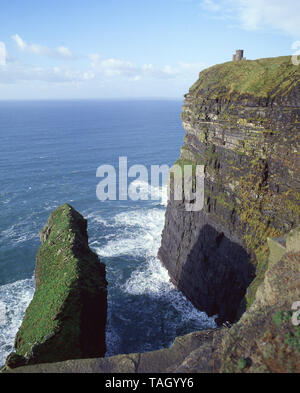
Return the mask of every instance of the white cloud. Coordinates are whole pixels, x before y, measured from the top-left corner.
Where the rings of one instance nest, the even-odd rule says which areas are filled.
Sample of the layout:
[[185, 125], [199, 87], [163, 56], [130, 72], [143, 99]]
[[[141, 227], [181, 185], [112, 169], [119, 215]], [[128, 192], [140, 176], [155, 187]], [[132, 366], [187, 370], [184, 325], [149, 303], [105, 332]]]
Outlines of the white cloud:
[[140, 75], [140, 69], [135, 65], [129, 61], [126, 61], [118, 59], [111, 58], [102, 60], [99, 55], [92, 55], [91, 57], [92, 61], [92, 65], [93, 69], [97, 72], [102, 73], [109, 77], [118, 76], [125, 76], [133, 78]]
[[28, 44], [17, 34], [16, 34], [11, 37], [16, 43], [19, 49], [24, 52], [32, 53], [38, 55], [46, 56], [65, 59], [72, 59], [73, 57], [71, 50], [65, 47], [61, 46], [57, 48], [53, 49], [48, 48], [48, 47], [37, 44]]
[[144, 64], [141, 68], [141, 73], [142, 75], [159, 79], [168, 79], [176, 77], [178, 73], [175, 69], [168, 65], [166, 65], [162, 67], [157, 67], [152, 64]]
[[6, 65], [7, 53], [6, 47], [4, 43], [2, 42], [0, 42], [0, 66], [4, 66]]
[[132, 62], [113, 58], [107, 59], [101, 59], [100, 54], [92, 54], [90, 56], [92, 68], [96, 74], [102, 74], [111, 77], [121, 76], [131, 78], [129, 79], [137, 81], [144, 77], [150, 77], [160, 79], [168, 79], [173, 78], [187, 74], [195, 73], [195, 76], [203, 67], [204, 63], [192, 64], [180, 62], [174, 67], [167, 65], [161, 67], [157, 67], [152, 64], [145, 64], [141, 66], [137, 66]]
[[299, 21], [300, 9], [300, 2], [297, 0], [220, 0], [201, 0], [201, 7], [205, 10], [213, 13], [219, 17], [234, 20], [241, 28], [248, 30], [255, 30], [263, 28], [269, 28], [279, 30], [291, 36], [300, 36], [300, 25]]
[[220, 4], [217, 4], [215, 1], [211, 0], [203, 0], [201, 3], [202, 8], [205, 10], [215, 12], [219, 11], [221, 8]]
[[[93, 80], [99, 85], [107, 81], [112, 84], [112, 78], [123, 78], [128, 80], [137, 82], [143, 79], [167, 80], [172, 78], [176, 78], [181, 81], [189, 79], [193, 81], [205, 64], [178, 62], [175, 66], [167, 65], [158, 67], [150, 63], [149, 64], [137, 65], [130, 61], [116, 58], [103, 59], [99, 54], [91, 54], [84, 59], [89, 60], [89, 64], [85, 65], [81, 64], [81, 70], [73, 69], [69, 67], [43, 67], [25, 64], [22, 61], [14, 59], [7, 60], [7, 54], [5, 44], [0, 41], [0, 80], [0, 84], [22, 84], [33, 81], [49, 84], [71, 84], [76, 85]], [[64, 47], [59, 47], [54, 51], [37, 44], [28, 44], [17, 34], [12, 37], [21, 51], [41, 55], [64, 58], [65, 59], [73, 56], [70, 50]]]
[[70, 49], [69, 49], [65, 47], [61, 46], [62, 47], [58, 47], [56, 51], [61, 55], [66, 58], [71, 58], [73, 55]]
[[17, 44], [18, 46], [21, 50], [26, 50], [27, 46], [27, 45], [23, 40], [18, 34], [16, 34], [11, 37]]
[[182, 61], [178, 63], [179, 66], [183, 73], [184, 72], [190, 73], [199, 72], [205, 67], [205, 63], [192, 63], [182, 62]]
[[291, 35], [300, 35], [300, 24], [299, 20], [300, 10], [300, 2], [296, 0], [238, 0], [237, 5], [239, 6], [242, 25], [247, 29], [257, 29], [263, 27], [270, 27], [281, 30]]
[[62, 84], [75, 84], [88, 81], [94, 79], [95, 75], [93, 72], [89, 71], [84, 72], [77, 70], [70, 69], [62, 67], [45, 68], [36, 66], [27, 65], [20, 62], [9, 62], [4, 67], [0, 67], [0, 84], [16, 84], [25, 83], [29, 81], [36, 81], [49, 83]]
[[14, 61], [6, 62], [0, 69], [0, 84], [11, 84], [22, 83], [30, 81], [36, 81], [59, 84], [76, 84], [94, 80], [98, 83], [107, 79], [122, 77], [132, 81], [138, 81], [144, 78], [162, 79], [166, 80], [171, 78], [184, 79], [188, 78], [194, 80], [205, 64], [198, 63], [188, 63], [180, 62], [175, 66], [166, 65], [162, 67], [157, 67], [152, 64], [145, 64], [140, 67], [129, 61], [111, 58], [102, 60], [99, 55], [91, 55], [90, 58], [92, 61], [90, 67], [85, 70], [77, 70], [64, 67], [57, 67], [47, 68], [25, 64], [19, 61]]

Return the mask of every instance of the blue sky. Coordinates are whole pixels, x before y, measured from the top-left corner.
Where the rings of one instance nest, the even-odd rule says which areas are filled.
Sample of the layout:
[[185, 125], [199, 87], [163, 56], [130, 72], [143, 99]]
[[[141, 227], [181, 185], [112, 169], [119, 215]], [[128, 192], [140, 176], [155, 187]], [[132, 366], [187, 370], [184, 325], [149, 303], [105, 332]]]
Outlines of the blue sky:
[[229, 61], [235, 49], [244, 48], [248, 59], [293, 54], [300, 46], [300, 27], [300, 1], [296, 0], [111, 0], [1, 0], [0, 5], [0, 99], [65, 99], [163, 97], [168, 98], [181, 98], [196, 79], [199, 71], [214, 64]]

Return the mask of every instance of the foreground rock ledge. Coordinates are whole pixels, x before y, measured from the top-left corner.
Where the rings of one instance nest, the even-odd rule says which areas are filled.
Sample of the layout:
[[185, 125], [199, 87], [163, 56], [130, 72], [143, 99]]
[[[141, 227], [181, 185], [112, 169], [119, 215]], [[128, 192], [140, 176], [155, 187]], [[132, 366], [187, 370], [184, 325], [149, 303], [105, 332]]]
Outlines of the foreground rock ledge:
[[13, 368], [23, 364], [51, 363], [71, 359], [104, 357], [106, 351], [105, 332], [107, 313], [107, 287], [105, 265], [100, 262], [96, 254], [91, 251], [88, 244], [87, 221], [75, 210], [65, 203], [52, 213], [46, 225], [39, 234], [42, 244], [38, 252], [36, 261], [35, 280], [36, 289], [34, 297], [27, 310], [22, 324], [16, 336], [15, 343], [16, 352], [7, 357], [6, 368]]
[[228, 373], [284, 373], [289, 372], [300, 373], [300, 326], [295, 326], [292, 322], [292, 304], [300, 299], [300, 225], [284, 237], [279, 239], [269, 239], [269, 256], [264, 281], [259, 285], [253, 305], [245, 312], [240, 321], [230, 328], [224, 327], [218, 329], [192, 333], [183, 337], [178, 337], [170, 348], [152, 352], [116, 356], [107, 358], [75, 360], [57, 363], [36, 365], [21, 367], [9, 371], [16, 373], [170, 373], [215, 373], [219, 372]]

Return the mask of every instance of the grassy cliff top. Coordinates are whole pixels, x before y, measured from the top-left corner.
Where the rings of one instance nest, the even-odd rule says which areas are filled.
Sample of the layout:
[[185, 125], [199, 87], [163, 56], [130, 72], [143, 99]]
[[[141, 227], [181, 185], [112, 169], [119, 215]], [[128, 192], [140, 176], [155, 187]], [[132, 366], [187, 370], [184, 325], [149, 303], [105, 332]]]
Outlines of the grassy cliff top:
[[213, 66], [201, 72], [198, 81], [191, 87], [190, 92], [191, 96], [196, 96], [205, 92], [212, 98], [231, 96], [234, 93], [245, 95], [251, 95], [259, 97], [274, 97], [277, 95], [286, 93], [297, 84], [300, 83], [300, 66], [292, 65], [291, 56], [282, 56], [284, 57], [267, 58], [255, 60], [243, 60], [239, 62], [229, 62]]

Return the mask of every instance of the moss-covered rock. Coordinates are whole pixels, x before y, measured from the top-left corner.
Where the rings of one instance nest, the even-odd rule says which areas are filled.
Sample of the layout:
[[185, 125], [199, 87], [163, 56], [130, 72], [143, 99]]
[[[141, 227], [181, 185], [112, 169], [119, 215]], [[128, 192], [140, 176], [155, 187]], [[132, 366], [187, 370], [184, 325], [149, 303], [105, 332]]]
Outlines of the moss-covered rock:
[[[222, 341], [221, 372], [236, 372], [240, 371], [247, 372], [300, 372], [300, 326], [294, 326], [292, 319], [292, 305], [300, 299], [300, 242], [296, 245], [295, 241], [298, 235], [300, 227], [286, 237], [279, 240], [280, 244], [284, 244], [288, 237], [293, 245], [293, 252], [287, 246], [283, 255], [276, 260], [270, 261], [266, 271], [264, 280], [257, 290], [256, 297], [252, 305], [237, 324], [232, 327]], [[241, 369], [241, 359], [247, 358], [251, 360], [249, 367]], [[272, 251], [269, 257], [274, 258]], [[274, 243], [269, 242], [272, 248]], [[273, 240], [278, 243], [278, 238]]]
[[105, 355], [106, 348], [105, 341], [105, 333], [107, 310], [107, 283], [105, 277], [105, 265], [100, 262], [96, 254], [91, 251], [88, 244], [87, 221], [69, 205], [64, 204], [52, 213], [46, 225], [40, 233], [42, 244], [37, 255], [35, 274], [36, 290], [32, 301], [26, 311], [24, 319], [15, 339], [16, 354], [8, 358], [7, 366], [13, 367], [12, 359], [26, 359], [27, 364], [54, 362], [70, 359], [101, 357]]

